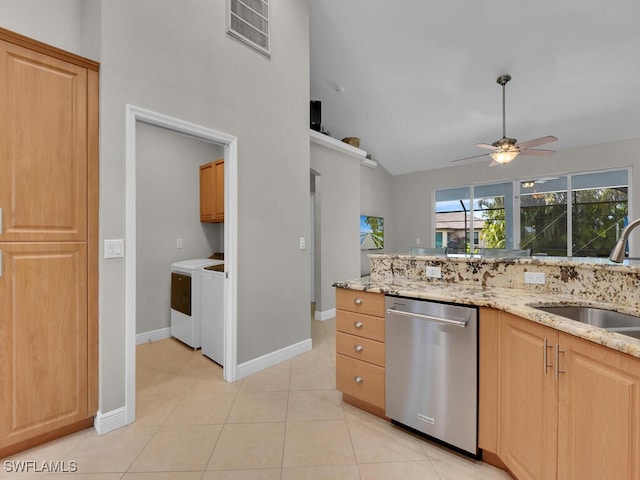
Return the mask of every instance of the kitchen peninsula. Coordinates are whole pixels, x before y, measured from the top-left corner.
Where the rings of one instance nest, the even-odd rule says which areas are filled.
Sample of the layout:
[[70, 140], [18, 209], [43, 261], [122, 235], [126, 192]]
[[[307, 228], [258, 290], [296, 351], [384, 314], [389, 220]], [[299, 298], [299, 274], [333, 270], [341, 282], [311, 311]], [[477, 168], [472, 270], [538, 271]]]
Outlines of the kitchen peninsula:
[[[337, 301], [339, 330], [344, 309], [350, 309], [349, 315], [357, 314], [359, 293], [375, 297], [387, 295], [452, 303], [479, 307], [478, 374], [478, 445], [483, 451], [484, 460], [507, 469], [518, 479], [573, 479], [620, 478], [640, 480], [640, 339], [576, 321], [535, 308], [541, 306], [575, 305], [616, 311], [640, 317], [640, 261], [620, 265], [601, 259], [551, 258], [537, 257], [500, 259], [495, 258], [394, 255], [370, 255], [371, 276], [336, 283], [338, 297], [355, 296], [353, 308]], [[377, 411], [364, 399], [358, 397], [358, 386], [343, 388], [345, 381], [336, 382], [345, 400], [379, 414], [384, 407], [384, 397]], [[341, 362], [337, 361], [337, 379], [350, 378], [341, 371]], [[525, 274], [535, 273], [535, 283], [525, 283]], [[338, 360], [343, 357], [341, 348], [337, 348]], [[384, 362], [377, 367], [384, 373]]]

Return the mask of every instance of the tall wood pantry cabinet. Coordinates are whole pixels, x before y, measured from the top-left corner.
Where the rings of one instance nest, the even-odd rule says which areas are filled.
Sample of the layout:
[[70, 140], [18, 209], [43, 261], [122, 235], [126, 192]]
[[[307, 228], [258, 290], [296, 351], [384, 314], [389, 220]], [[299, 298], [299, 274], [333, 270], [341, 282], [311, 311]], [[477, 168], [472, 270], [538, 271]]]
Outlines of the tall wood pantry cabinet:
[[90, 426], [97, 411], [98, 373], [97, 285], [98, 237], [98, 64], [94, 62], [0, 28], [0, 402], [0, 458], [68, 433]]

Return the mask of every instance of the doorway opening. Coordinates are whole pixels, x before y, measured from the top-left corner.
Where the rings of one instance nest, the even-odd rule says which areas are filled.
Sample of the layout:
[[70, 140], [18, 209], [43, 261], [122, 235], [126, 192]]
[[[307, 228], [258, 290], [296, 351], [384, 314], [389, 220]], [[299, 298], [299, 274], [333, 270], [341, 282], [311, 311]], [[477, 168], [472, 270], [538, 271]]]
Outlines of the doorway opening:
[[137, 196], [136, 177], [136, 138], [137, 124], [142, 123], [159, 127], [224, 147], [225, 171], [225, 219], [224, 238], [225, 260], [224, 301], [224, 363], [223, 378], [230, 382], [236, 381], [237, 369], [237, 228], [238, 189], [237, 174], [237, 137], [134, 106], [126, 105], [126, 150], [125, 154], [126, 178], [125, 206], [126, 210], [126, 239], [127, 253], [125, 261], [126, 274], [125, 313], [125, 424], [131, 423], [135, 420], [136, 352], [136, 274], [137, 214], [136, 201]]

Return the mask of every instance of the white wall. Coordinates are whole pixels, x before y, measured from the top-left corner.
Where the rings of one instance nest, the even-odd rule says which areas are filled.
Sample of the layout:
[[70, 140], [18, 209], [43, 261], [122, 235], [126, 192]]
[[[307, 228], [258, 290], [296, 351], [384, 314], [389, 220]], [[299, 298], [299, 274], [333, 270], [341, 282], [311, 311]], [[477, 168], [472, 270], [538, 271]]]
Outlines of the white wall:
[[[238, 215], [238, 362], [241, 363], [310, 338], [309, 309], [309, 264], [307, 252], [298, 250], [298, 238], [309, 236], [309, 63], [308, 0], [284, 0], [270, 3], [272, 58], [268, 59], [226, 35], [226, 2], [198, 0], [84, 0], [80, 2], [68, 0], [18, 0], [2, 3], [6, 10], [0, 12], [0, 25], [83, 55], [82, 36], [94, 35], [87, 44], [100, 47], [100, 242], [107, 238], [125, 238], [125, 105], [132, 104], [238, 137], [239, 210]], [[125, 260], [99, 260], [100, 370], [100, 411], [111, 412], [125, 405]], [[89, 15], [81, 8], [90, 6]]]
[[[136, 135], [137, 180], [136, 317], [136, 334], [170, 327], [170, 263], [182, 260], [208, 257], [215, 251], [224, 252], [224, 224], [200, 223], [199, 208], [199, 166], [222, 157], [224, 153], [224, 147], [139, 122]], [[177, 238], [182, 239], [182, 248], [177, 248]]]
[[[244, 362], [309, 338], [310, 326], [308, 321], [309, 267], [305, 252], [298, 251], [298, 238], [309, 232], [308, 189], [309, 154], [308, 133], [308, 4], [297, 0], [278, 2], [271, 4], [273, 56], [269, 60], [225, 34], [225, 2], [154, 0], [110, 0], [102, 3], [102, 24], [101, 155], [110, 167], [101, 169], [101, 196], [110, 201], [110, 209], [100, 211], [103, 236], [117, 237], [124, 234], [124, 200], [121, 193], [124, 182], [124, 106], [129, 103], [233, 135], [238, 138], [239, 211], [238, 218], [238, 363]], [[106, 360], [111, 367], [103, 387], [106, 411], [119, 407], [124, 364], [118, 351], [124, 344], [123, 329], [111, 323], [101, 329], [102, 339], [115, 347]], [[101, 274], [101, 317], [106, 321], [122, 318], [124, 311], [124, 263], [102, 263]]]
[[369, 254], [378, 254], [388, 252], [388, 245], [393, 242], [394, 232], [394, 219], [391, 213], [391, 195], [392, 175], [379, 163], [375, 170], [364, 166], [360, 166], [360, 214], [382, 217], [384, 221], [385, 248], [378, 250], [361, 250], [361, 275], [368, 275], [370, 271]]
[[60, 48], [66, 50], [95, 59], [90, 53], [83, 48], [83, 27], [84, 3], [89, 0], [1, 0], [0, 5], [0, 25], [5, 28]]
[[[530, 176], [552, 175], [564, 173], [611, 169], [632, 166], [630, 209], [632, 217], [637, 217], [640, 211], [640, 140], [629, 140], [560, 151], [550, 158], [519, 157], [506, 166], [489, 167], [489, 160], [466, 165], [397, 176], [392, 178], [394, 230], [396, 234], [388, 251], [401, 252], [408, 252], [408, 248], [415, 244], [415, 239], [420, 237], [424, 246], [433, 246], [434, 242], [432, 226], [433, 218], [433, 191], [437, 189], [465, 185], [526, 178]], [[640, 236], [636, 242], [631, 234], [632, 256], [639, 256]]]
[[360, 160], [317, 144], [311, 143], [311, 168], [317, 173], [315, 185], [316, 208], [315, 212], [316, 226], [316, 316], [325, 317], [335, 308], [335, 288], [331, 285], [336, 281], [357, 278], [360, 274], [359, 226], [360, 204]]

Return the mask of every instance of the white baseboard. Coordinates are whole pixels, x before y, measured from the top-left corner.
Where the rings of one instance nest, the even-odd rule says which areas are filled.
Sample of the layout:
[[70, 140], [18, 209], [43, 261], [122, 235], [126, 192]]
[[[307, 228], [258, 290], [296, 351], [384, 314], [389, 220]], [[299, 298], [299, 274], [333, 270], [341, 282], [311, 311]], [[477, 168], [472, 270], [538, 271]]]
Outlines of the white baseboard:
[[312, 339], [308, 339], [289, 346], [243, 363], [237, 365], [236, 379], [239, 380], [264, 369], [270, 367], [301, 354], [310, 351], [312, 348]]
[[327, 320], [336, 316], [336, 310], [334, 307], [333, 309], [322, 311], [316, 311], [314, 316], [315, 320], [322, 321], [323, 321]]
[[127, 423], [126, 407], [122, 407], [105, 413], [98, 411], [94, 420], [94, 427], [99, 435], [103, 435], [126, 425]]
[[152, 342], [172, 337], [171, 336], [171, 327], [167, 327], [161, 329], [140, 333], [136, 335], [136, 346], [144, 343]]

